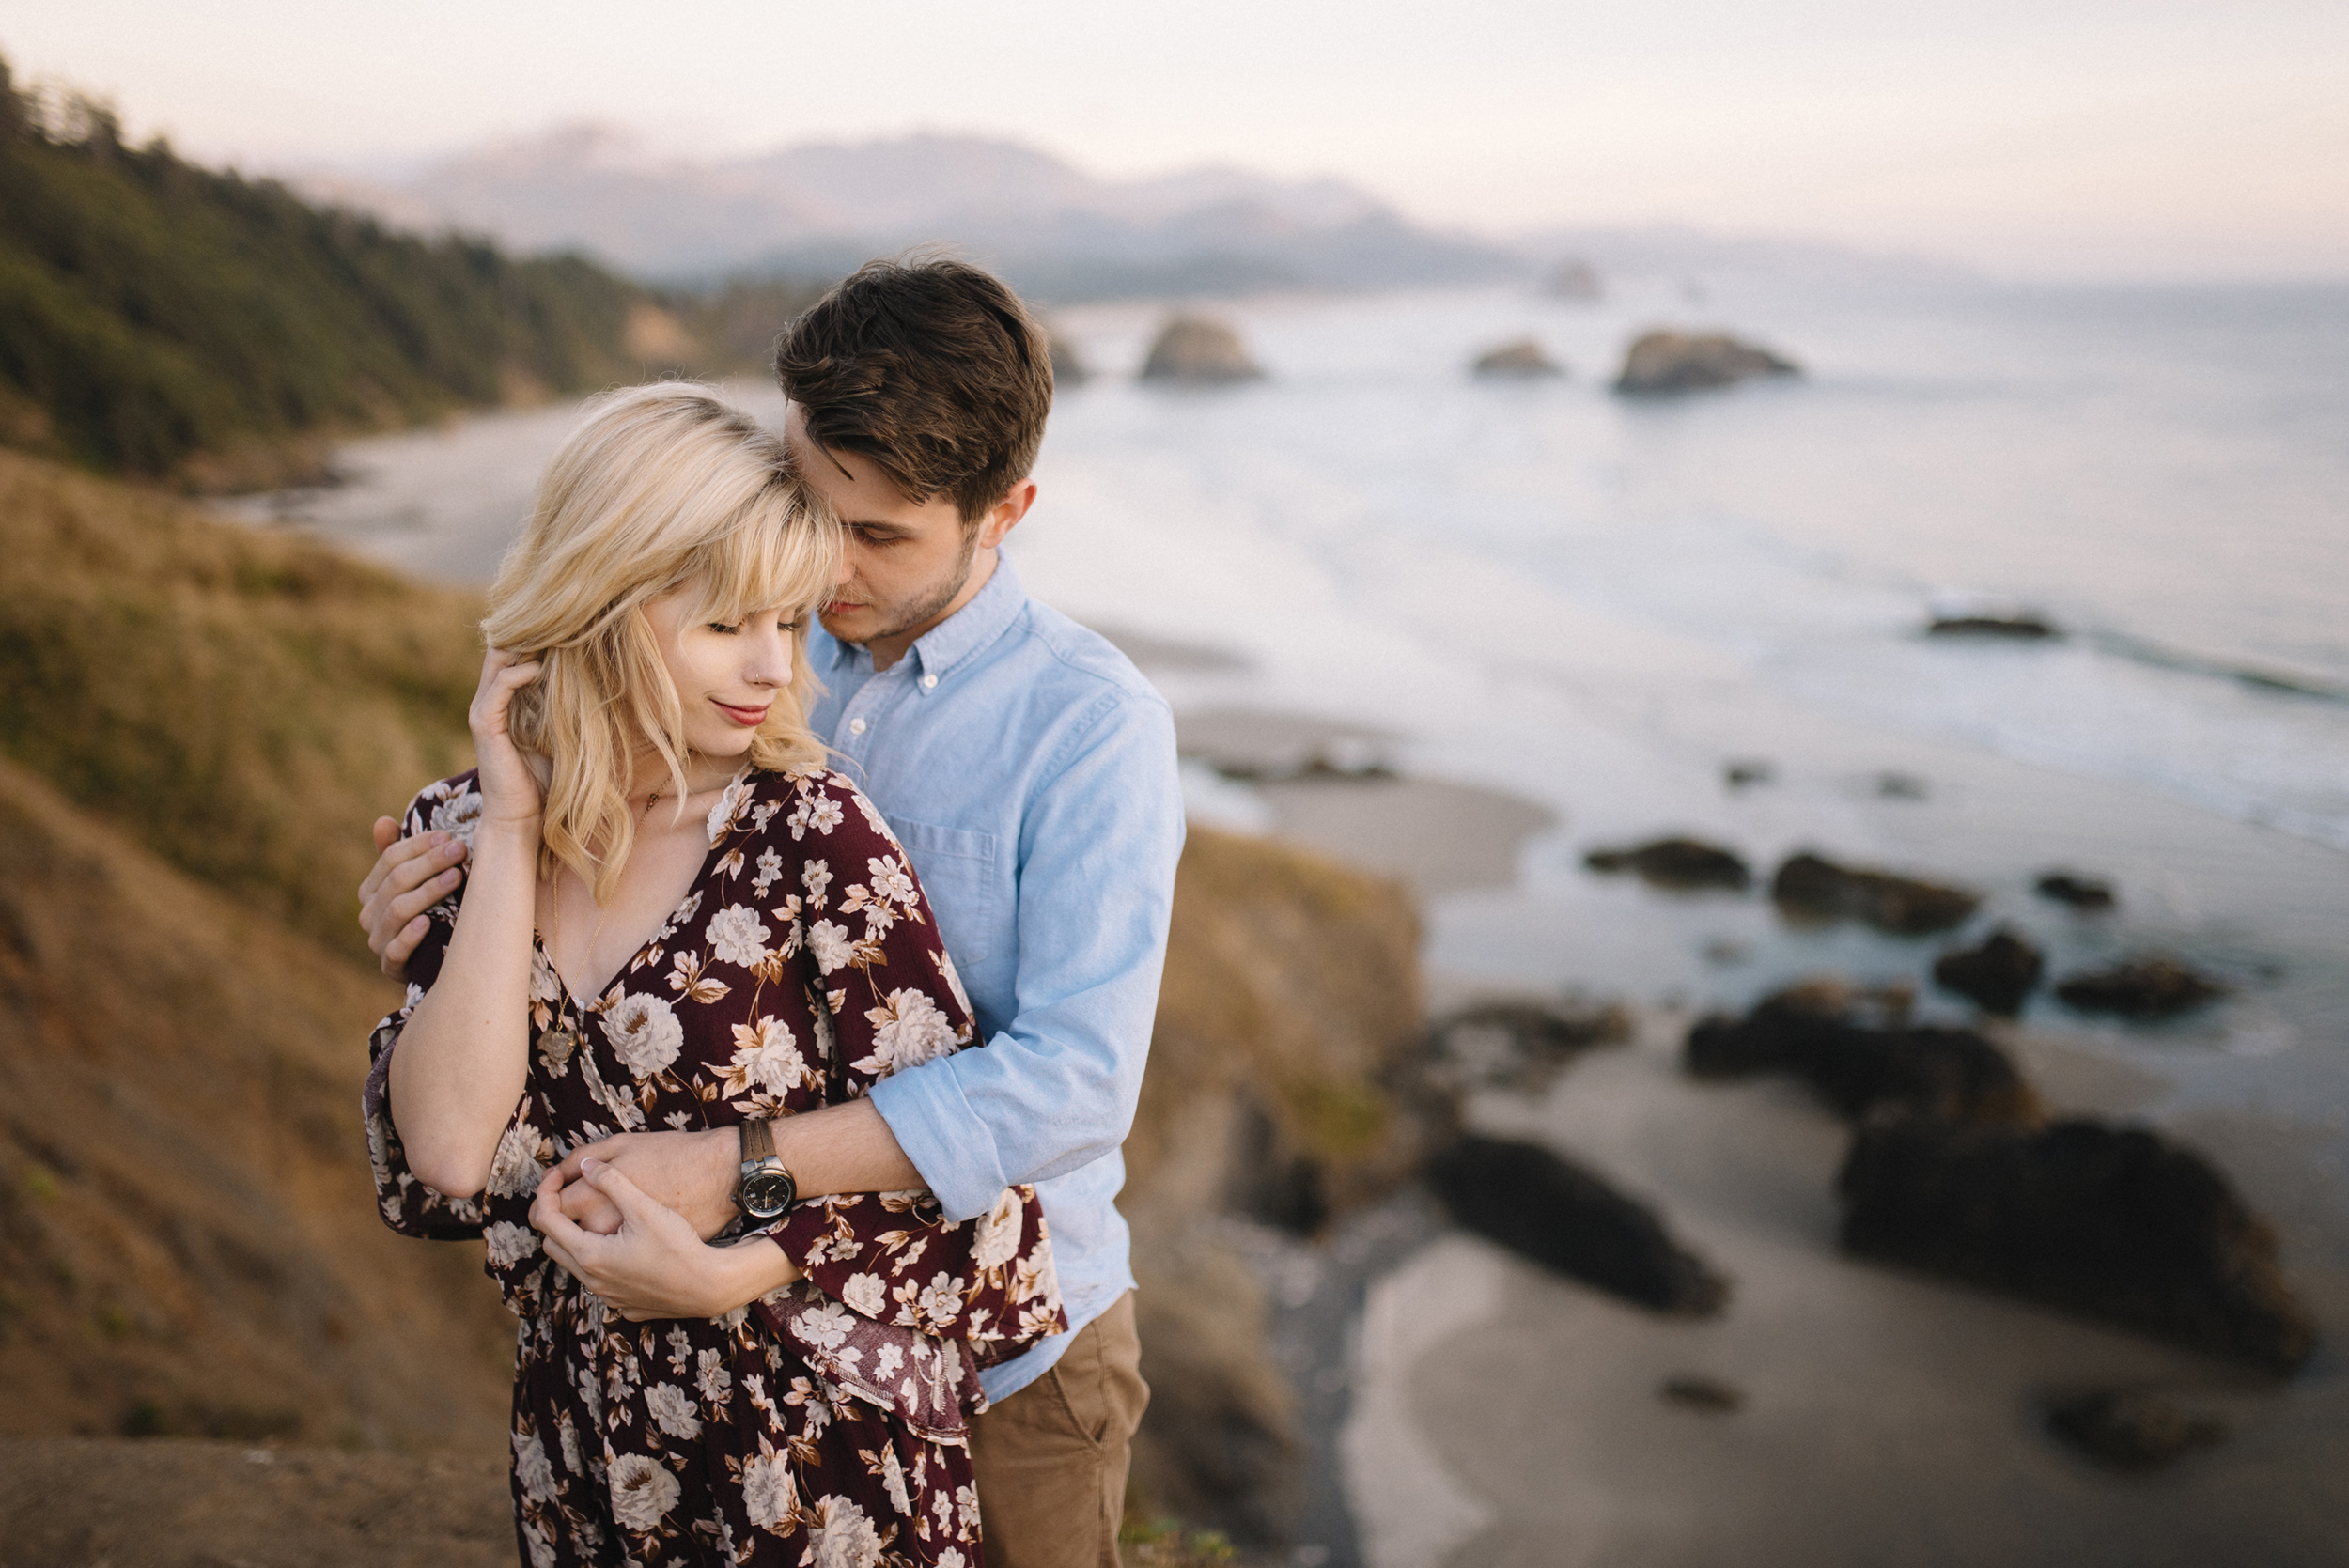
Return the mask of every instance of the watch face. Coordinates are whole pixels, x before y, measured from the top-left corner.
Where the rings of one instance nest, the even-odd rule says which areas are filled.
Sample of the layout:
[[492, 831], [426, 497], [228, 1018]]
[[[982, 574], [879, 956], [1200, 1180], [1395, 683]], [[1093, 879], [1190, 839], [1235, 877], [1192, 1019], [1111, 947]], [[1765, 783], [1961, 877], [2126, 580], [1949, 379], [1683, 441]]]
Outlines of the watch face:
[[776, 1218], [790, 1207], [795, 1198], [795, 1182], [786, 1170], [754, 1171], [743, 1177], [741, 1187], [742, 1206], [751, 1217], [761, 1219]]

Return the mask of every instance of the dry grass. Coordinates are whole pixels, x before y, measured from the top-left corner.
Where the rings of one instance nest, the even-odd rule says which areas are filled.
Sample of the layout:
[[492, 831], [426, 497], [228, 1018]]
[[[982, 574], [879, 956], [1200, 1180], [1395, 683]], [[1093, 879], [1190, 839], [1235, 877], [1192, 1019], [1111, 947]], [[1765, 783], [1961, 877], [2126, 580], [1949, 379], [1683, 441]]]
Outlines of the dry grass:
[[17, 454], [0, 454], [0, 751], [46, 776], [78, 804], [101, 813], [179, 867], [354, 955], [362, 953], [350, 893], [373, 858], [366, 824], [403, 802], [409, 790], [468, 763], [463, 711], [478, 671], [477, 602], [472, 596], [417, 586], [305, 541], [213, 522], [187, 505]]
[[0, 761], [0, 1436], [186, 1435], [381, 1446], [487, 1445], [502, 1439], [513, 1327], [471, 1246], [420, 1244], [393, 1235], [377, 1219], [357, 1108], [366, 1031], [394, 996], [391, 985], [257, 915], [242, 901], [199, 886], [70, 805], [26, 770]]

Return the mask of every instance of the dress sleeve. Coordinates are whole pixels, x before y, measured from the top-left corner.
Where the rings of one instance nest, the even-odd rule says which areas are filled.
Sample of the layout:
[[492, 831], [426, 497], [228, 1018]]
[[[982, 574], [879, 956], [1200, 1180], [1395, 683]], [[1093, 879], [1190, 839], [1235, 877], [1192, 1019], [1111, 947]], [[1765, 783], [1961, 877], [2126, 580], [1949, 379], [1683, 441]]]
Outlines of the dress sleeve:
[[[388, 1076], [393, 1050], [409, 1019], [438, 976], [449, 944], [462, 893], [461, 887], [427, 911], [428, 928], [407, 963], [409, 986], [401, 1006], [378, 1023], [369, 1040], [370, 1067], [362, 1094], [369, 1158], [381, 1212], [387, 1225], [401, 1234], [437, 1240], [473, 1239], [483, 1234], [484, 1215], [477, 1200], [444, 1196], [425, 1185], [409, 1168], [388, 1105]], [[470, 774], [427, 787], [411, 804], [402, 822], [402, 839], [445, 829], [470, 843], [471, 825], [477, 815], [480, 798]]]
[[[790, 823], [802, 856], [792, 937], [814, 1036], [822, 1054], [827, 1103], [856, 1099], [891, 1073], [959, 1050], [974, 1038], [972, 1011], [908, 859], [872, 805], [847, 780], [826, 775], [802, 782]], [[863, 1317], [937, 1337], [965, 1341], [983, 1363], [1066, 1327], [1040, 1203], [1032, 1187], [1005, 1188], [990, 1210], [973, 1219], [950, 1223], [928, 1190], [844, 1194], [808, 1200], [765, 1231], [821, 1291]]]

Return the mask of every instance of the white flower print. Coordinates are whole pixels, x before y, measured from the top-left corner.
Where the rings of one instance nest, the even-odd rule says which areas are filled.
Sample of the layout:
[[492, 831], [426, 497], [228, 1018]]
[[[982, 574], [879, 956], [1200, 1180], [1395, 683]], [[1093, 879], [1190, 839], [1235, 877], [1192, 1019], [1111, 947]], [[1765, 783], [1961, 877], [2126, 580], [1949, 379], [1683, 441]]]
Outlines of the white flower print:
[[852, 1063], [855, 1068], [882, 1076], [923, 1063], [952, 1051], [958, 1042], [955, 1026], [925, 992], [910, 987], [891, 992], [881, 1006], [867, 1010], [865, 1017], [875, 1025], [871, 1054]]
[[556, 1568], [558, 1559], [552, 1543], [543, 1529], [534, 1522], [524, 1519], [521, 1525], [532, 1568]]
[[809, 929], [807, 940], [808, 949], [816, 956], [821, 972], [828, 975], [853, 961], [857, 947], [845, 927], [827, 920], [816, 922]]
[[891, 1503], [900, 1516], [910, 1516], [913, 1513], [913, 1506], [908, 1495], [903, 1468], [894, 1446], [884, 1446], [881, 1452], [881, 1478]]
[[770, 931], [754, 908], [739, 904], [727, 907], [712, 915], [707, 927], [713, 955], [716, 959], [747, 969], [754, 967], [766, 955], [765, 942]]
[[808, 908], [822, 909], [826, 904], [827, 891], [833, 878], [827, 862], [823, 861], [810, 861], [803, 866], [801, 878], [802, 887], [808, 895]]
[[887, 1297], [883, 1282], [876, 1274], [859, 1273], [848, 1280], [842, 1289], [841, 1299], [850, 1308], [867, 1317], [878, 1319], [882, 1318], [887, 1307]]
[[583, 1472], [583, 1467], [580, 1452], [576, 1425], [569, 1411], [564, 1411], [558, 1417], [558, 1430], [559, 1445], [565, 1467], [569, 1474], [576, 1475]]
[[753, 1525], [778, 1532], [796, 1508], [795, 1487], [786, 1454], [772, 1448], [762, 1437], [760, 1453], [746, 1462], [741, 1476], [746, 1512]]
[[932, 959], [960, 1010], [967, 1016], [974, 1013], [951, 955], [942, 948], [933, 949]]
[[676, 1385], [661, 1382], [646, 1391], [646, 1405], [648, 1412], [662, 1432], [673, 1438], [690, 1439], [699, 1436], [702, 1424], [692, 1398]]
[[752, 881], [754, 894], [762, 898], [766, 895], [768, 888], [782, 877], [782, 860], [778, 851], [770, 847], [762, 852], [755, 862], [755, 872]]
[[910, 907], [915, 904], [917, 896], [912, 877], [902, 862], [894, 857], [868, 859], [867, 865], [872, 895]]
[[746, 777], [739, 776], [733, 780], [711, 808], [706, 822], [708, 841], [714, 846], [733, 823], [736, 813], [749, 792], [750, 784]]
[[676, 1504], [681, 1490], [676, 1476], [657, 1461], [644, 1454], [627, 1453], [612, 1461], [609, 1482], [614, 1517], [624, 1529], [640, 1532], [652, 1530]]
[[785, 1094], [806, 1077], [806, 1064], [787, 1024], [781, 1018], [764, 1015], [753, 1025], [733, 1025], [732, 1033], [736, 1048], [724, 1079], [730, 1093], [739, 1094], [754, 1088], [776, 1095]]
[[543, 952], [534, 950], [529, 987], [530, 1000], [537, 1002], [555, 1003], [561, 1000], [562, 986], [559, 977]]
[[833, 1496], [817, 1501], [808, 1556], [802, 1560], [813, 1568], [875, 1568], [880, 1560], [882, 1548], [879, 1534], [860, 1505], [848, 1498]]
[[543, 1172], [535, 1157], [543, 1136], [525, 1120], [518, 1120], [505, 1130], [497, 1146], [487, 1186], [491, 1196], [504, 1197], [527, 1196], [536, 1192]]
[[876, 834], [893, 846], [897, 846], [899, 842], [895, 834], [872, 803], [860, 789], [851, 793], [851, 798], [868, 825]]
[[483, 1233], [488, 1263], [492, 1269], [507, 1269], [539, 1251], [539, 1237], [528, 1226], [499, 1220], [487, 1226]]
[[683, 1030], [668, 1001], [642, 993], [630, 993], [605, 1014], [601, 1024], [616, 1054], [639, 1080], [664, 1071], [677, 1058], [683, 1043]]
[[989, 1213], [979, 1220], [972, 1243], [972, 1263], [980, 1271], [998, 1269], [1016, 1257], [1022, 1230], [1024, 1208], [1019, 1194], [1006, 1188]]
[[719, 1353], [713, 1349], [703, 1349], [698, 1354], [697, 1389], [704, 1400], [713, 1405], [725, 1401], [730, 1395], [732, 1378]]
[[823, 1302], [799, 1314], [794, 1320], [794, 1327], [812, 1343], [824, 1350], [835, 1349], [846, 1341], [854, 1325], [854, 1320], [849, 1313], [834, 1304]]
[[555, 1499], [555, 1480], [551, 1463], [539, 1437], [516, 1432], [511, 1438], [515, 1457], [514, 1475], [525, 1495], [537, 1502], [550, 1503]]
[[454, 838], [469, 846], [473, 845], [484, 803], [483, 796], [476, 789], [469, 787], [453, 799], [434, 808], [429, 822], [430, 831], [449, 832]]
[[914, 1327], [928, 1325], [943, 1328], [961, 1314], [965, 1281], [940, 1271], [926, 1287], [901, 1284], [896, 1295], [911, 1310]]
[[803, 799], [787, 820], [795, 841], [801, 841], [810, 828], [821, 835], [829, 835], [843, 819], [844, 814], [837, 801], [820, 793]]

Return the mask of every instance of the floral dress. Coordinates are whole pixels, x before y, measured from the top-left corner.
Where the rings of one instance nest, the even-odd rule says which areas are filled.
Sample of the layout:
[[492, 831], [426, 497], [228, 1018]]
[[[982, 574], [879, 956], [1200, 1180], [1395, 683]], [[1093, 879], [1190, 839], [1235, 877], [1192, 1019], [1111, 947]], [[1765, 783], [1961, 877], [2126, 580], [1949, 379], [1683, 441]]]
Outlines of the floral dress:
[[[628, 1130], [698, 1129], [854, 1099], [879, 1078], [969, 1045], [972, 1014], [901, 846], [863, 795], [836, 772], [740, 776], [708, 815], [709, 854], [690, 893], [599, 998], [575, 999], [534, 942], [530, 1075], [478, 1199], [443, 1197], [412, 1174], [388, 1112], [388, 1064], [404, 1025], [439, 972], [457, 915], [457, 896], [441, 904], [412, 958], [406, 1003], [375, 1029], [364, 1108], [380, 1206], [388, 1225], [411, 1236], [485, 1241], [487, 1267], [520, 1320], [511, 1438], [519, 1539], [531, 1568], [586, 1563], [979, 1567], [982, 1557], [967, 1421], [983, 1405], [975, 1371], [1066, 1327], [1040, 1207], [1031, 1188], [1013, 1188], [979, 1220], [947, 1224], [926, 1190], [808, 1199], [736, 1244], [769, 1236], [806, 1271], [804, 1280], [717, 1319], [628, 1323], [546, 1255], [527, 1216], [541, 1175], [573, 1148]], [[471, 772], [426, 788], [406, 814], [406, 835], [445, 828], [469, 842], [481, 800]]]

